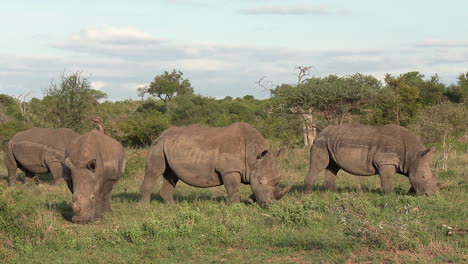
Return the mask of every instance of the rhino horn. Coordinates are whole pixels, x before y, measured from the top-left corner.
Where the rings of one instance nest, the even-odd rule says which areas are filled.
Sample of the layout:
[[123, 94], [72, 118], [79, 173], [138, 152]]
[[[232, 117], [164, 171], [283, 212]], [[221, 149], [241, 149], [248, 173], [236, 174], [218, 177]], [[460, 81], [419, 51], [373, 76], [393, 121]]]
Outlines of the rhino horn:
[[269, 183], [269, 185], [277, 187], [275, 186], [278, 186], [281, 179], [282, 178], [278, 177], [276, 178], [275, 178], [271, 180], [267, 183]]
[[438, 190], [440, 190], [448, 186], [449, 184], [449, 182], [447, 181], [445, 182], [438, 182], [437, 185]]
[[72, 163], [68, 157], [65, 159], [65, 164], [69, 169], [70, 167], [70, 169], [74, 167], [73, 163]]
[[280, 200], [292, 187], [292, 184], [288, 185], [287, 187], [283, 188], [276, 188], [274, 192], [274, 197], [276, 200]]
[[426, 157], [430, 154], [432, 154], [435, 150], [436, 149], [435, 146], [432, 146], [432, 147], [422, 151], [418, 154], [420, 154], [420, 157]]

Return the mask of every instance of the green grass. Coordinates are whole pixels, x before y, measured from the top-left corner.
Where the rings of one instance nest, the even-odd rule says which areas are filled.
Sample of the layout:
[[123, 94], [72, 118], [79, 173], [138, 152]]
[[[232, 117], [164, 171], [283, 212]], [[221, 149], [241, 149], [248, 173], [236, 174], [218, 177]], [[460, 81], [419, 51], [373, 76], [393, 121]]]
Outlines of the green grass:
[[[447, 236], [445, 225], [466, 228], [468, 224], [467, 209], [468, 192], [466, 164], [468, 158], [466, 154], [452, 153], [448, 171], [438, 173], [440, 180], [450, 180], [450, 186], [436, 195], [428, 197], [405, 195], [410, 186], [407, 177], [395, 175], [394, 193], [384, 196], [381, 191], [378, 177], [359, 177], [340, 172], [337, 183], [338, 192], [322, 191], [323, 174], [319, 179], [318, 190], [309, 195], [304, 195], [303, 178], [307, 172], [308, 160], [308, 150], [291, 149], [281, 158], [279, 166], [284, 183], [295, 183], [292, 191], [280, 201], [265, 209], [247, 203], [233, 204], [227, 202], [224, 187], [205, 189], [193, 188], [182, 183], [177, 185], [175, 197], [178, 203], [174, 205], [164, 204], [157, 191], [159, 184], [152, 196], [152, 202], [148, 205], [139, 205], [139, 187], [143, 179], [145, 150], [127, 149], [127, 172], [114, 188], [112, 203], [113, 213], [106, 216], [102, 221], [84, 225], [70, 223], [72, 212], [70, 205], [71, 195], [63, 182], [57, 186], [32, 181], [6, 188], [6, 173], [4, 167], [0, 166], [0, 223], [0, 262], [17, 263], [264, 263], [457, 263], [468, 261], [467, 238], [461, 235]], [[243, 186], [241, 193], [244, 200], [251, 194], [249, 186]]]

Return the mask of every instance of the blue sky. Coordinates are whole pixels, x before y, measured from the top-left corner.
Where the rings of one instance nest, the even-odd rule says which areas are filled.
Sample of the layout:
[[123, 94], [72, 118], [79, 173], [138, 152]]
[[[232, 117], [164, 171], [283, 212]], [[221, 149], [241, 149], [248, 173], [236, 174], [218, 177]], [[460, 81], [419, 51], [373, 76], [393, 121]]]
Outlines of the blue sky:
[[387, 73], [399, 74], [411, 71], [419, 71], [428, 77], [437, 73], [445, 84], [455, 83], [458, 74], [468, 71], [468, 21], [466, 17], [468, 1], [457, 0], [437, 1], [406, 0], [378, 1], [358, 0], [354, 1], [336, 0], [325, 1], [281, 0], [141, 0], [127, 1], [121, 0], [69, 1], [52, 0], [32, 1], [1, 1], [0, 20], [0, 92], [16, 96], [31, 92], [30, 97], [42, 97], [42, 89], [49, 87], [51, 81], [57, 81], [61, 73], [81, 72], [91, 80], [93, 87], [107, 93], [110, 100], [137, 99], [136, 88], [149, 83], [154, 77], [166, 70], [179, 69], [191, 82], [197, 94], [215, 97], [254, 95], [258, 99], [269, 95], [255, 84], [262, 76], [276, 84], [296, 82], [295, 66], [312, 66], [311, 74], [317, 76], [353, 74], [357, 72], [373, 75], [380, 79]]

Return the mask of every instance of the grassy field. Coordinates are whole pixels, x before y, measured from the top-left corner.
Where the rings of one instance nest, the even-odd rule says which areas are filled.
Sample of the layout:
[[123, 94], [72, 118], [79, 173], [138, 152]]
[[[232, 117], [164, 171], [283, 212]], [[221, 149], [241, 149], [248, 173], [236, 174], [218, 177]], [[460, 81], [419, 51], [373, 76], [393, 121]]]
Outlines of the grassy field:
[[[308, 150], [290, 149], [280, 160], [280, 173], [283, 177], [283, 183], [294, 183], [293, 190], [280, 201], [265, 209], [247, 203], [231, 204], [226, 201], [225, 187], [198, 189], [179, 183], [175, 195], [178, 203], [174, 205], [163, 204], [156, 187], [150, 205], [139, 205], [139, 187], [143, 179], [145, 150], [127, 149], [127, 172], [114, 188], [112, 203], [113, 213], [108, 215], [101, 221], [85, 225], [71, 224], [71, 195], [64, 183], [54, 187], [44, 182], [38, 183], [34, 181], [8, 188], [6, 184], [6, 171], [0, 159], [0, 263], [243, 263], [459, 263], [468, 261], [467, 237], [462, 235], [447, 236], [445, 225], [468, 228], [468, 177], [467, 172], [468, 154], [452, 153], [448, 171], [438, 171], [440, 180], [450, 180], [450, 186], [434, 196], [427, 197], [406, 195], [410, 183], [405, 176], [395, 175], [394, 193], [386, 196], [381, 194], [379, 177], [359, 177], [340, 172], [337, 183], [338, 192], [330, 192], [322, 189], [323, 175], [319, 178], [317, 191], [309, 195], [304, 195], [303, 179], [307, 171]], [[243, 186], [241, 194], [244, 201], [251, 193], [249, 186]], [[437, 153], [433, 160], [439, 159]]]

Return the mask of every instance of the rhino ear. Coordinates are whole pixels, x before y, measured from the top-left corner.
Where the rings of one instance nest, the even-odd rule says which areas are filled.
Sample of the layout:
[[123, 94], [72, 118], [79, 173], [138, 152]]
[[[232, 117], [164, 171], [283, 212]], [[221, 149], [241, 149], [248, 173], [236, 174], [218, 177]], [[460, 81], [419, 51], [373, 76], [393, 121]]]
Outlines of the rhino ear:
[[87, 168], [93, 172], [96, 170], [96, 159], [92, 159], [90, 160], [89, 160], [87, 164]]
[[278, 150], [275, 152], [275, 157], [278, 158], [282, 156], [285, 152], [285, 148], [282, 148]]
[[435, 150], [435, 146], [432, 146], [432, 147], [425, 150], [421, 152], [420, 151], [420, 156], [423, 157], [428, 157], [426, 156], [434, 152]]

